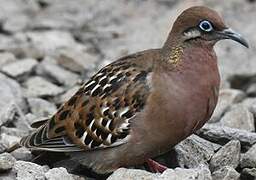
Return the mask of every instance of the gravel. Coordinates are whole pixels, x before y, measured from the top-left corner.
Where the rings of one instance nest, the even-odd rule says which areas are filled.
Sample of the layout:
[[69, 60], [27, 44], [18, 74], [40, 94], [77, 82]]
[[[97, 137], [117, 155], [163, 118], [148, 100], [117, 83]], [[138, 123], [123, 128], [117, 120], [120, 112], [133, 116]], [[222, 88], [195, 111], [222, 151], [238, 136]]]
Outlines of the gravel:
[[9, 63], [8, 64], [3, 66], [1, 69], [2, 72], [14, 78], [21, 78], [21, 76], [23, 76], [27, 75], [32, 72], [32, 71], [38, 63], [36, 60], [32, 59], [23, 59], [15, 62]]
[[256, 155], [255, 157], [256, 151], [256, 144], [254, 144], [246, 153], [242, 154], [241, 158], [241, 162], [240, 165], [243, 169], [245, 167], [249, 167], [256, 168]]
[[1, 154], [0, 155], [0, 172], [11, 170], [14, 165], [14, 164], [16, 160], [13, 156], [8, 153], [3, 153]]
[[[74, 94], [84, 82], [103, 66], [122, 56], [142, 50], [161, 47], [177, 14], [187, 7], [199, 4], [203, 4], [216, 9], [224, 17], [225, 21], [250, 41], [250, 50], [245, 50], [239, 45], [227, 41], [216, 45], [222, 82], [217, 106], [209, 122], [194, 135], [189, 137], [177, 145], [170, 152], [155, 158], [170, 168], [161, 174], [154, 174], [146, 171], [144, 166], [121, 168], [104, 178], [113, 179], [164, 179], [168, 180], [207, 179], [220, 180], [239, 179], [243, 180], [256, 179], [256, 134], [255, 130], [256, 108], [256, 99], [255, 78], [256, 72], [255, 49], [256, 39], [254, 18], [256, 14], [256, 3], [252, 1], [233, 0], [229, 1], [214, 0], [201, 1], [149, 0], [145, 1], [129, 0], [96, 1], [92, 0], [79, 0], [75, 1], [63, 0], [10, 0], [6, 1], [0, 0], [0, 21], [0, 180], [46, 180], [65, 179], [70, 180], [97, 179], [98, 176], [89, 173], [73, 161], [66, 161], [48, 162], [60, 156], [56, 154], [47, 154], [43, 162], [36, 158], [39, 152], [31, 152], [27, 149], [23, 148], [18, 149], [9, 154], [3, 151], [19, 141], [21, 137], [26, 135], [32, 130], [30, 126], [33, 122], [47, 118], [54, 114], [60, 106]], [[33, 163], [35, 158], [40, 162]]]
[[212, 157], [210, 161], [210, 167], [211, 171], [215, 171], [222, 168], [224, 166], [229, 166], [235, 168], [238, 166], [240, 159], [240, 152], [241, 146], [239, 141], [237, 140], [233, 140], [229, 142], [217, 151]]
[[52, 83], [41, 77], [37, 76], [36, 76], [29, 79], [25, 82], [26, 90], [26, 95], [29, 97], [49, 97], [55, 96], [60, 94], [64, 91], [63, 88], [59, 87], [56, 85]]

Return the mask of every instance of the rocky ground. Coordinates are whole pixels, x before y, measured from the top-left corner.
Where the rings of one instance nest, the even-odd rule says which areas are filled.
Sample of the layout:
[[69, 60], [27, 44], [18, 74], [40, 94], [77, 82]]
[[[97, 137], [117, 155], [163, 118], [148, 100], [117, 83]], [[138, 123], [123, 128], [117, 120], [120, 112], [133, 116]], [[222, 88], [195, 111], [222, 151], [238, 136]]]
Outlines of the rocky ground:
[[142, 167], [138, 169], [118, 169], [107, 180], [132, 179], [161, 179], [180, 180], [184, 179], [211, 180], [256, 179], [256, 135], [255, 131], [256, 105], [256, 57], [255, 48], [256, 38], [255, 31], [256, 3], [252, 0], [231, 0], [227, 1], [215, 0], [196, 1], [156, 0], [105, 0], [100, 1], [92, 0], [0, 0], [0, 180], [9, 180], [15, 179], [22, 180], [59, 180], [88, 179], [83, 171], [71, 172], [69, 168], [58, 167], [53, 165], [37, 164], [30, 162], [36, 157], [26, 149], [22, 148], [10, 153], [3, 153], [5, 148], [10, 146], [32, 130], [30, 124], [36, 120], [51, 116], [60, 105], [74, 93], [82, 82], [87, 80], [95, 71], [118, 57], [144, 49], [161, 47], [175, 18], [184, 8], [197, 4], [203, 4], [214, 8], [220, 12], [228, 24], [240, 32], [249, 40], [251, 48], [247, 50], [239, 45], [228, 41], [217, 45], [216, 50], [218, 55], [222, 79], [222, 89], [217, 107], [211, 120], [196, 134], [191, 136], [179, 144], [167, 154], [156, 159], [172, 168], [161, 174], [155, 174], [148, 172]]

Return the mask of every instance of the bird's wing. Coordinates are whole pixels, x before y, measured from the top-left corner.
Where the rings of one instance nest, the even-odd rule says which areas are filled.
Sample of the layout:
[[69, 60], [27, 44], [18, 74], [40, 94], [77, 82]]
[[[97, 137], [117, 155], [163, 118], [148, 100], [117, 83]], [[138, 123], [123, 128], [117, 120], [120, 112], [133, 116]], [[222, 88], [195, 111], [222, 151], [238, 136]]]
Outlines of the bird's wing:
[[62, 106], [55, 115], [44, 124], [38, 128], [35, 132], [21, 140], [21, 145], [36, 150], [59, 151], [64, 152], [90, 150], [98, 148], [105, 148], [120, 145], [127, 142], [130, 136], [130, 124], [133, 118], [135, 118], [138, 113], [143, 110], [145, 104], [148, 98], [150, 90], [148, 79], [151, 69], [149, 68], [143, 68], [131, 61], [126, 61], [132, 57], [127, 57], [113, 63], [103, 68], [97, 73], [85, 84], [79, 89], [77, 93]]

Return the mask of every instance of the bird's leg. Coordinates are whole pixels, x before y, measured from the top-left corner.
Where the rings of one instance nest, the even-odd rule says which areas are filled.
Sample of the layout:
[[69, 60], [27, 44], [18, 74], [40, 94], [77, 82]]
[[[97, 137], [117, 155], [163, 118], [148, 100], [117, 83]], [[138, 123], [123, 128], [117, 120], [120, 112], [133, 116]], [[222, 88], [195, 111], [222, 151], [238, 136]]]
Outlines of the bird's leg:
[[167, 168], [167, 167], [151, 159], [147, 159], [146, 162], [148, 165], [151, 171], [157, 173], [157, 172], [161, 173], [165, 171]]

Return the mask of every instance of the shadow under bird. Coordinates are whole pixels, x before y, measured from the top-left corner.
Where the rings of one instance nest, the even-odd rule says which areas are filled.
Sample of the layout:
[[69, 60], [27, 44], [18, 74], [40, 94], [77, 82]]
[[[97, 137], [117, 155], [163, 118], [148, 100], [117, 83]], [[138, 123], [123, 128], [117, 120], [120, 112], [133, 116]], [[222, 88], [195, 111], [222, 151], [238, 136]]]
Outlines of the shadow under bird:
[[203, 126], [211, 116], [217, 103], [220, 81], [216, 55], [213, 47], [219, 40], [230, 39], [248, 47], [246, 40], [242, 36], [226, 26], [221, 17], [213, 10], [206, 7], [196, 6], [188, 9], [181, 13], [176, 20], [167, 39], [162, 48], [147, 50], [123, 57], [106, 66], [100, 70], [86, 82], [49, 120], [37, 122], [31, 126], [38, 128], [34, 132], [20, 141], [20, 145], [35, 150], [61, 152], [66, 152], [75, 160], [99, 174], [109, 173], [120, 167], [128, 167], [148, 162], [152, 170], [162, 172], [167, 168], [150, 159], [168, 151], [174, 146]]

